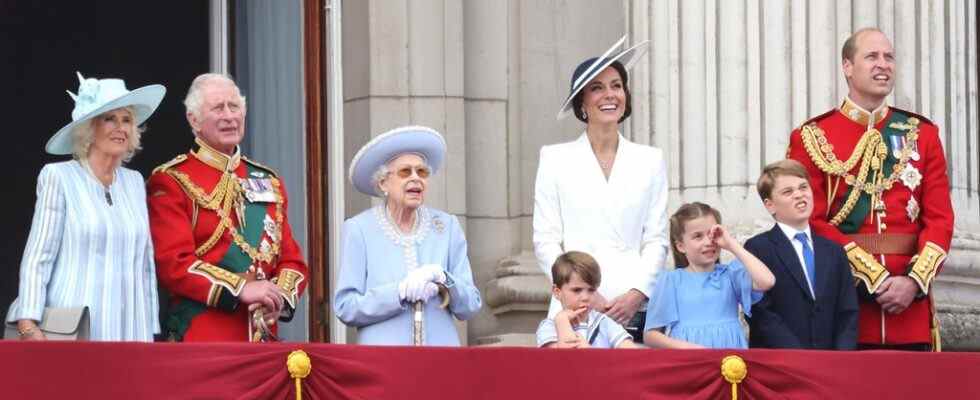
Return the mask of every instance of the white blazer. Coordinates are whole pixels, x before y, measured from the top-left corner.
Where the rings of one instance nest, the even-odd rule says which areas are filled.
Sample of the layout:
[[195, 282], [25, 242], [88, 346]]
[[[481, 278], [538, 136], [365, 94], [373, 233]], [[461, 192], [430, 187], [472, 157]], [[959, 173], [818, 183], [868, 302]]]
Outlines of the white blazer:
[[[541, 150], [536, 180], [533, 220], [533, 238], [535, 254], [539, 265], [551, 282], [551, 268], [557, 257], [565, 251], [578, 250], [592, 255], [601, 267], [601, 282], [598, 291], [609, 301], [633, 288], [649, 297], [657, 274], [663, 269], [669, 247], [666, 210], [668, 191], [664, 158], [661, 149], [629, 142], [621, 134], [613, 168], [607, 181], [592, 150], [588, 137], [583, 133], [576, 141], [545, 146]], [[548, 316], [553, 316], [562, 306], [553, 297]]]

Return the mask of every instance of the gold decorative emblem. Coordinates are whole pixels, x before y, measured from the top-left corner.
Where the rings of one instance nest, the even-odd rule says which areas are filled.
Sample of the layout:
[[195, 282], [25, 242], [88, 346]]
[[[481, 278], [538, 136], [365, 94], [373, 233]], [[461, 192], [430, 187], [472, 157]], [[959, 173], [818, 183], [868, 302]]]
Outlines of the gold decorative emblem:
[[922, 176], [918, 169], [914, 167], [910, 162], [904, 168], [899, 176], [903, 184], [913, 191], [921, 184]]
[[731, 392], [733, 400], [737, 399], [737, 385], [745, 379], [747, 375], [747, 366], [743, 359], [737, 355], [730, 355], [723, 358], [721, 365], [721, 375], [727, 382], [731, 384]]
[[911, 222], [915, 222], [918, 217], [920, 212], [920, 208], [918, 203], [916, 199], [912, 197], [907, 204], [906, 208], [907, 214]]
[[310, 357], [302, 350], [296, 350], [288, 354], [286, 366], [291, 378], [293, 378], [295, 383], [295, 388], [296, 400], [302, 400], [302, 380], [306, 378], [310, 373], [312, 369], [312, 365]]

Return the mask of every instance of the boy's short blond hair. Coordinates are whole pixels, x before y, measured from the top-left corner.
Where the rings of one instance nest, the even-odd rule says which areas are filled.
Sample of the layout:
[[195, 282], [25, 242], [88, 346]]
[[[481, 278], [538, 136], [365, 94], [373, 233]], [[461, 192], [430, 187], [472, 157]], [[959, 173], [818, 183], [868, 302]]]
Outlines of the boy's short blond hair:
[[601, 272], [597, 261], [590, 255], [584, 252], [578, 251], [568, 251], [557, 258], [552, 267], [552, 273], [553, 283], [556, 287], [560, 288], [569, 282], [573, 273], [578, 275], [584, 282], [596, 288], [599, 287], [601, 280]]
[[801, 178], [809, 181], [809, 175], [806, 169], [800, 162], [790, 159], [784, 159], [769, 164], [765, 166], [757, 182], [757, 190], [761, 200], [770, 199], [776, 180], [779, 176], [792, 176]]

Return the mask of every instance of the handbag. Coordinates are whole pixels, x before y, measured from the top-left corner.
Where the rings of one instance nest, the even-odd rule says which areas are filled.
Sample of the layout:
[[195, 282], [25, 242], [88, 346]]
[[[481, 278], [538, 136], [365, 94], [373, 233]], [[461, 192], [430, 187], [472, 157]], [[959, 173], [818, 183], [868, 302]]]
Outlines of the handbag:
[[[90, 333], [90, 323], [88, 307], [84, 306], [82, 307], [46, 307], [38, 327], [48, 340], [65, 340], [69, 341], [78, 340], [88, 340]], [[20, 336], [16, 322], [7, 322], [4, 334], [4, 339], [13, 340], [18, 340]]]

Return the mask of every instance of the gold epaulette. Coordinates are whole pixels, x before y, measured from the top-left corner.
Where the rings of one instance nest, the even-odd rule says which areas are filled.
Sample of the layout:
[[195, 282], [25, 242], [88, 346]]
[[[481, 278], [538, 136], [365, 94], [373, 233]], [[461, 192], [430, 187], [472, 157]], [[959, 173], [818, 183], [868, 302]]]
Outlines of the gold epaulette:
[[799, 128], [801, 128], [804, 126], [817, 123], [821, 120], [826, 118], [832, 115], [836, 112], [836, 109], [831, 109], [831, 110], [824, 113], [811, 118], [802, 123]]
[[897, 111], [910, 117], [918, 119], [921, 122], [927, 123], [931, 125], [935, 125], [936, 124], [926, 117], [919, 114], [892, 106], [889, 107], [894, 111]]
[[171, 160], [167, 162], [156, 167], [152, 172], [154, 174], [167, 170], [187, 160], [187, 154], [180, 154]]
[[261, 169], [265, 171], [274, 177], [279, 177], [275, 170], [270, 167], [263, 164], [257, 162], [242, 155], [242, 160], [253, 166]]
[[[837, 110], [833, 109], [829, 111], [811, 118], [802, 123], [796, 130], [801, 132], [801, 136], [802, 135], [804, 128], [808, 126], [816, 127], [816, 123], [823, 119], [832, 115], [836, 111]], [[791, 159], [792, 145], [788, 145], [786, 151], [785, 158]]]
[[939, 245], [928, 241], [918, 255], [914, 256], [911, 262], [913, 263], [907, 275], [914, 280], [918, 285], [923, 294], [928, 294], [932, 282], [938, 271], [939, 267], [946, 258], [947, 254]]

